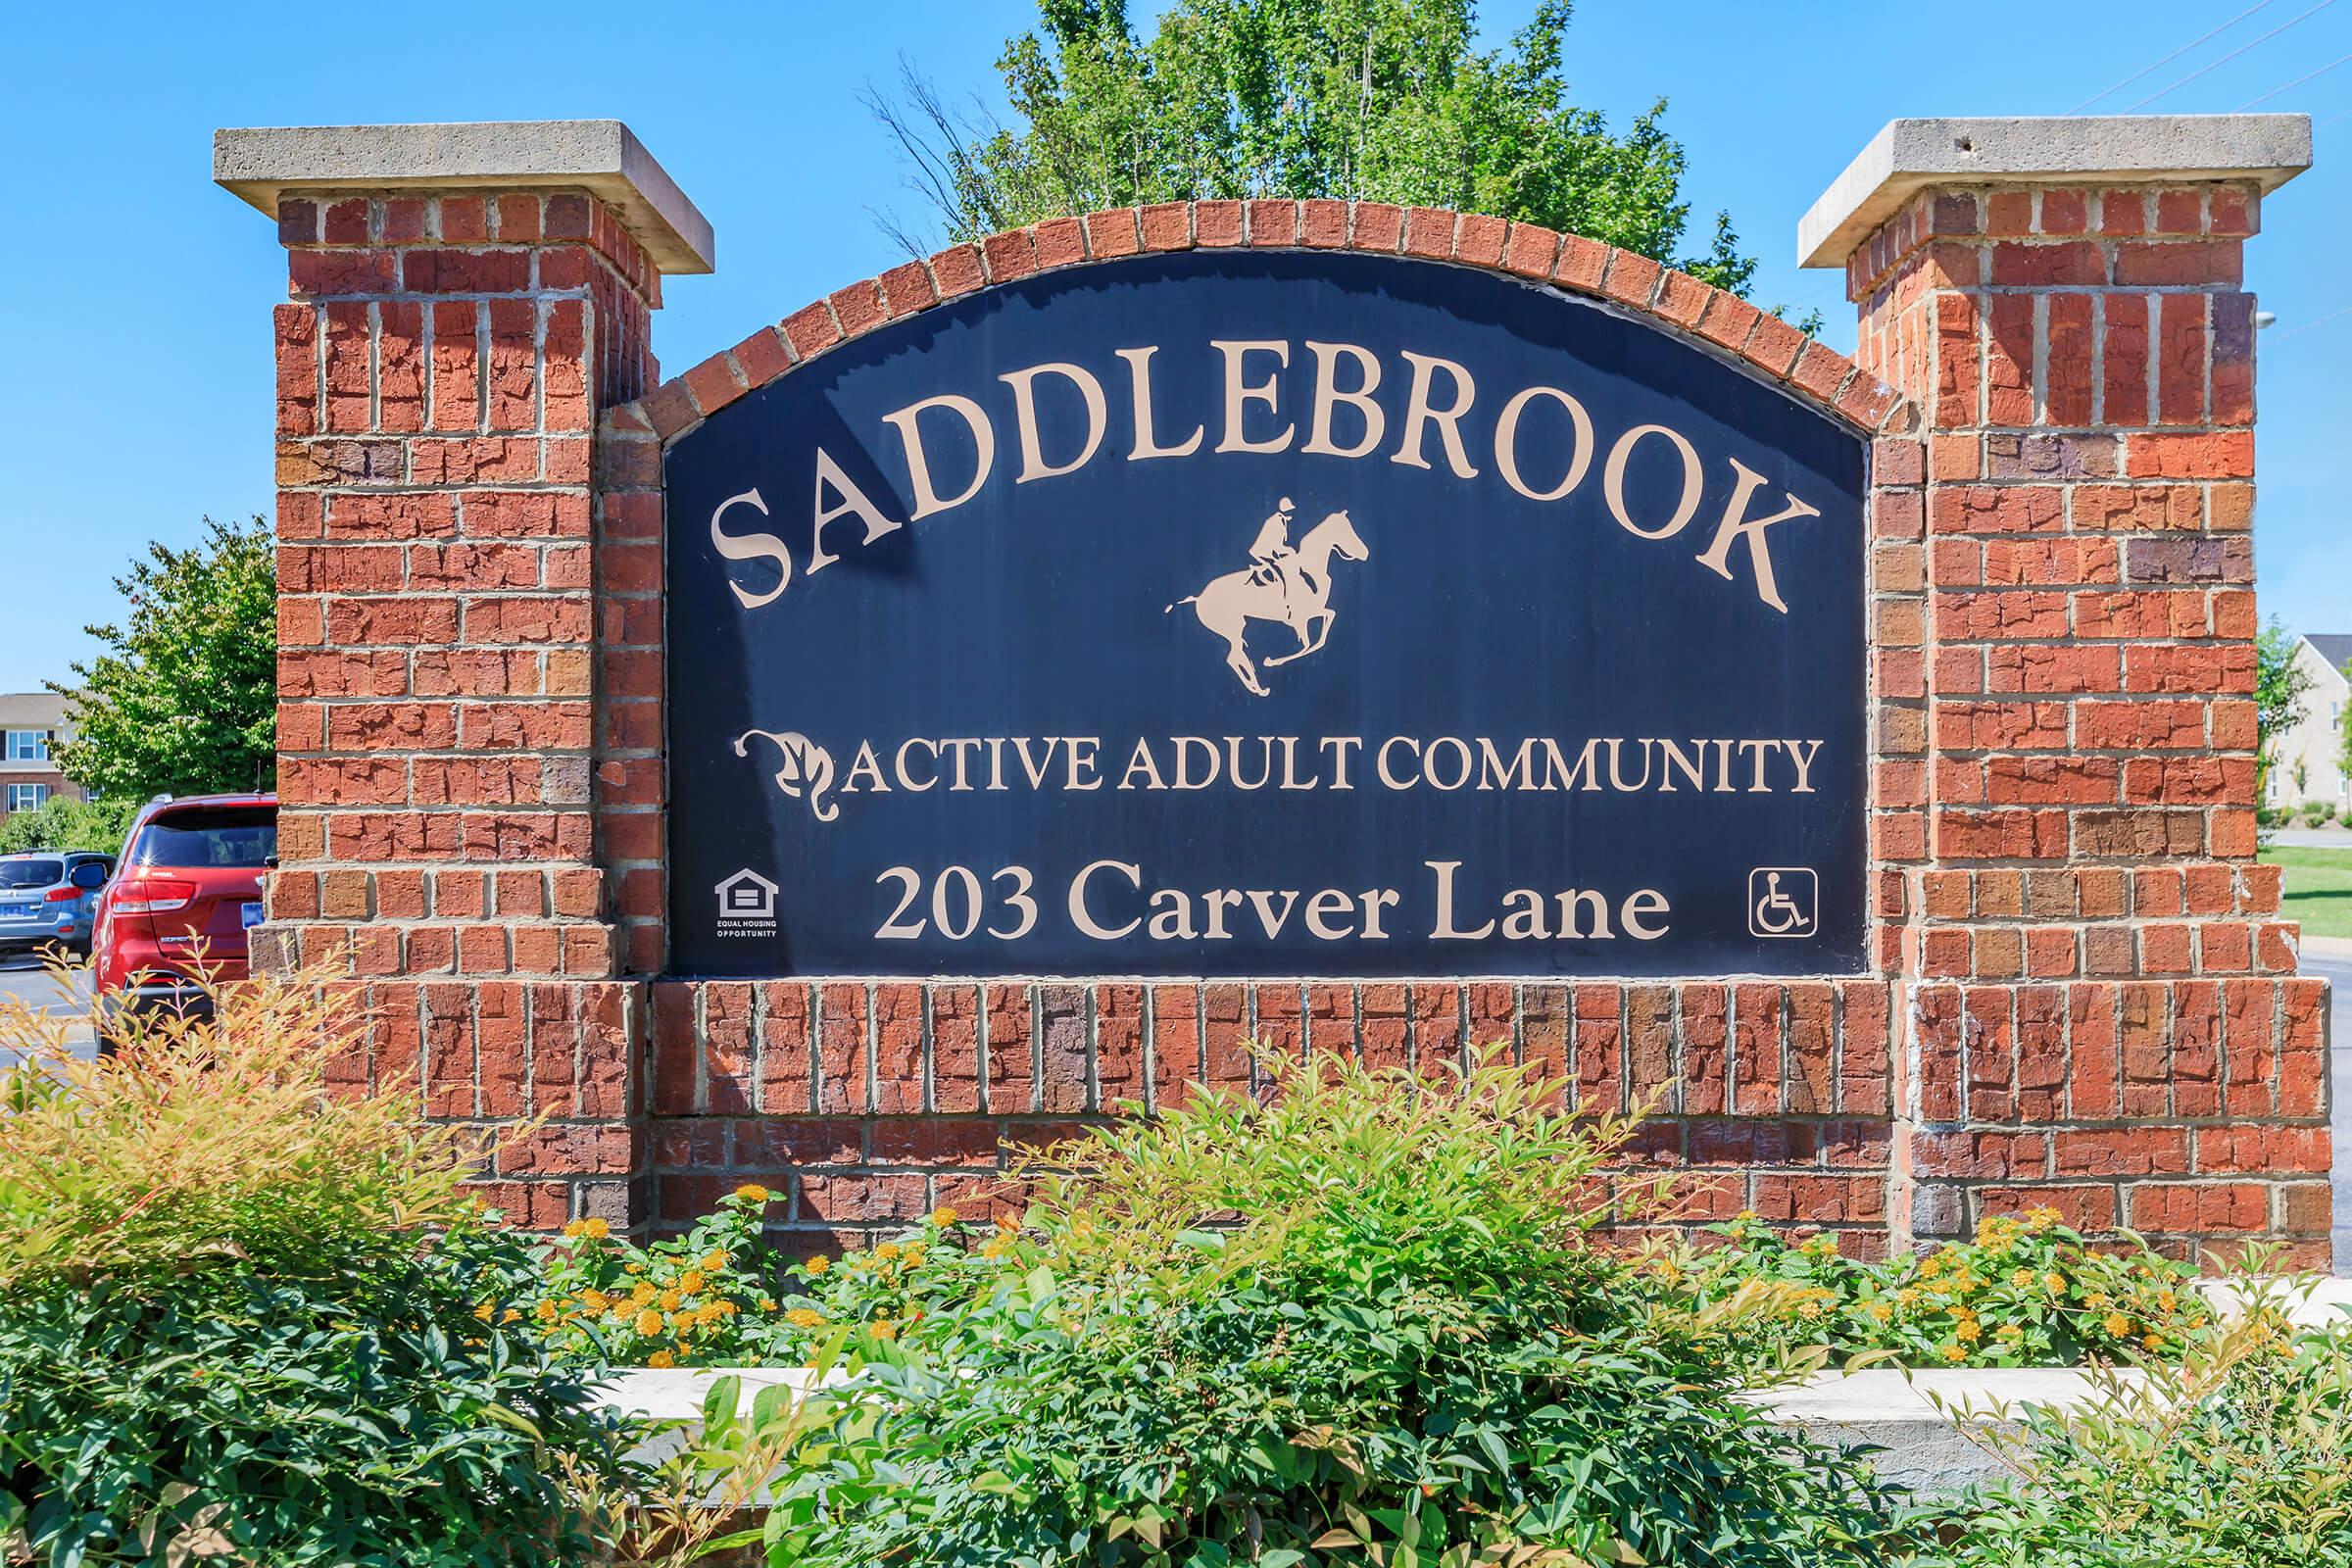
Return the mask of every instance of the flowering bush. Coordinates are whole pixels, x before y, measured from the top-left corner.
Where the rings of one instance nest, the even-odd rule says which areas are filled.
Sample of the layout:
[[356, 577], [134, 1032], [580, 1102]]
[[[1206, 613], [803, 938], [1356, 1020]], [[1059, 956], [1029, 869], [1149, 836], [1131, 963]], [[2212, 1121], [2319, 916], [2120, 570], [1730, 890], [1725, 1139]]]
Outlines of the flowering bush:
[[2155, 1252], [2127, 1232], [2114, 1251], [2095, 1249], [2046, 1207], [2021, 1217], [1987, 1217], [1970, 1241], [1872, 1263], [1843, 1257], [1829, 1235], [1794, 1242], [1746, 1215], [1709, 1230], [1727, 1244], [1708, 1251], [1685, 1248], [1647, 1262], [1644, 1275], [1658, 1289], [1702, 1304], [1727, 1298], [1753, 1280], [1777, 1283], [1780, 1310], [1741, 1327], [1750, 1353], [1822, 1345], [1838, 1355], [1883, 1350], [1913, 1366], [2051, 1366], [2137, 1355], [2177, 1356], [2213, 1324], [2213, 1311], [2192, 1286], [2197, 1270]]
[[658, 1367], [796, 1362], [806, 1355], [808, 1316], [778, 1298], [782, 1260], [761, 1240], [761, 1220], [771, 1196], [762, 1186], [744, 1185], [730, 1194], [686, 1236], [643, 1246], [613, 1233], [601, 1217], [572, 1221], [540, 1251], [536, 1286], [510, 1302], [486, 1303], [480, 1310], [532, 1323], [560, 1352], [614, 1365]]
[[1730, 1568], [1862, 1568], [1889, 1511], [1853, 1462], [1772, 1424], [1743, 1402], [1692, 1320], [1641, 1299], [1627, 1264], [1584, 1243], [1613, 1207], [1603, 1174], [1628, 1129], [1557, 1115], [1546, 1084], [1496, 1058], [1449, 1086], [1345, 1065], [1266, 1058], [1281, 1091], [1271, 1103], [1206, 1092], [1156, 1121], [1104, 1128], [1032, 1171], [1039, 1197], [1019, 1226], [969, 1235], [947, 1213], [873, 1250], [801, 1269], [814, 1365], [848, 1367], [851, 1383], [804, 1400], [771, 1399], [771, 1421], [689, 1459], [667, 1495], [757, 1494], [770, 1501], [762, 1538], [771, 1568], [868, 1568], [877, 1563], [1022, 1563], [1131, 1568], [1224, 1564], [1313, 1565], [1636, 1562]]
[[538, 1284], [512, 1300], [482, 1304], [479, 1314], [507, 1323], [528, 1320], [560, 1353], [617, 1366], [680, 1367], [805, 1364], [822, 1344], [853, 1353], [897, 1340], [942, 1304], [972, 1298], [1012, 1251], [1012, 1238], [1002, 1229], [974, 1241], [953, 1208], [941, 1207], [902, 1234], [869, 1249], [789, 1265], [760, 1237], [768, 1191], [747, 1184], [731, 1193], [686, 1236], [642, 1247], [597, 1219], [574, 1220], [541, 1250]]
[[2337, 1568], [2352, 1562], [2352, 1324], [2297, 1332], [2287, 1325], [2276, 1289], [2254, 1292], [2249, 1311], [2191, 1343], [2180, 1366], [2161, 1379], [2125, 1377], [2112, 1368], [2092, 1372], [2092, 1398], [2070, 1409], [2027, 1407], [2016, 1429], [1984, 1422], [1971, 1429], [2002, 1458], [2010, 1477], [1929, 1516], [1925, 1544], [1893, 1559], [1907, 1568], [1972, 1568], [1991, 1564], [2031, 1564], [2037, 1568]]

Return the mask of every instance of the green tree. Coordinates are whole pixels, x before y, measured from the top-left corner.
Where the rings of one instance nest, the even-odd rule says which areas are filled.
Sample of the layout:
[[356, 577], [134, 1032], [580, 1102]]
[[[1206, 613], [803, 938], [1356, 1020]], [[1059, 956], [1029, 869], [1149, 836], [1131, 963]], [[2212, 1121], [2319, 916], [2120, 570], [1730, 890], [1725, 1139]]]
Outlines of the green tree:
[[[1717, 214], [1705, 254], [1677, 258], [1690, 214], [1680, 193], [1686, 152], [1663, 128], [1664, 99], [1613, 136], [1599, 114], [1570, 105], [1562, 66], [1570, 0], [1545, 0], [1505, 49], [1474, 50], [1476, 0], [1174, 0], [1147, 42], [1129, 24], [1126, 0], [1039, 0], [1041, 28], [1012, 38], [998, 63], [1018, 128], [958, 113], [909, 68], [900, 101], [869, 93], [868, 104], [899, 140], [914, 169], [910, 182], [957, 241], [1091, 208], [1200, 198], [1338, 197], [1439, 206], [1544, 223], [1668, 261], [1716, 285], [1743, 293], [1754, 273], [1726, 214]], [[918, 256], [929, 245], [886, 217], [884, 223]]]
[[2287, 632], [2275, 616], [2256, 636], [2258, 735], [2256, 802], [2268, 801], [2268, 780], [2277, 761], [2277, 745], [2280, 736], [2303, 717], [2303, 699], [2312, 685], [2312, 677], [2294, 662], [2300, 639]]
[[[2336, 763], [2340, 776], [2352, 776], [2352, 701], [2340, 706], [2338, 713], [2338, 743]], [[2352, 660], [2347, 660], [2340, 672], [2352, 682]], [[2352, 815], [2348, 815], [2347, 820], [2352, 822]]]
[[115, 583], [128, 603], [123, 622], [87, 628], [110, 651], [73, 668], [76, 683], [50, 687], [71, 700], [70, 718], [77, 734], [58, 755], [66, 776], [112, 800], [143, 801], [159, 793], [178, 795], [268, 786], [274, 757], [275, 592], [270, 526], [258, 516], [242, 526], [205, 520], [205, 537], [194, 547], [177, 550], [158, 542]]

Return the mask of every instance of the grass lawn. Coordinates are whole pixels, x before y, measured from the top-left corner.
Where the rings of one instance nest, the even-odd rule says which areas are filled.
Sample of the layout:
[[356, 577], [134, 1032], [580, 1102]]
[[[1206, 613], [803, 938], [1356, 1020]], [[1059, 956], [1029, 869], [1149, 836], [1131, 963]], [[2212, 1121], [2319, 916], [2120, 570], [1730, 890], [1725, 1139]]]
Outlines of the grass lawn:
[[2282, 918], [2300, 921], [2305, 934], [2352, 939], [2352, 851], [2300, 848], [2274, 848], [2261, 852], [2260, 860], [2285, 866]]

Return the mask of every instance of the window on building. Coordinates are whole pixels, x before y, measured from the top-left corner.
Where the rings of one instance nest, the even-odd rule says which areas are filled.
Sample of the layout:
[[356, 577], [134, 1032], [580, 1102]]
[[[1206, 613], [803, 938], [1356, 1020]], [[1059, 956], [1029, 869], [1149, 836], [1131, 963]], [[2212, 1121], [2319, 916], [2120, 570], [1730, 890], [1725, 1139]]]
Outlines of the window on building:
[[40, 809], [49, 799], [50, 787], [44, 784], [11, 784], [6, 787], [6, 809], [11, 812]]
[[6, 732], [6, 759], [11, 761], [49, 760], [52, 732], [48, 730], [21, 730], [13, 729]]

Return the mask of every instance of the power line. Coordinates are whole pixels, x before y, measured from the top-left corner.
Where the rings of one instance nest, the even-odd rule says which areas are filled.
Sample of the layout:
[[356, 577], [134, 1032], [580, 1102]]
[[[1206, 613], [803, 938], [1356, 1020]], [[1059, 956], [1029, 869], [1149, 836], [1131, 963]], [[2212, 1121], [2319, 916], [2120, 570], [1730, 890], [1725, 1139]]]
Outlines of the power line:
[[2285, 332], [2278, 334], [2274, 343], [2284, 341], [2352, 313], [2352, 306], [2345, 306], [2325, 316], [2299, 325]]
[[2322, 0], [2317, 4], [2277, 27], [2214, 61], [2155, 93], [2130, 106], [2123, 112], [2129, 114], [2162, 98], [2257, 47], [2322, 11], [2335, 4], [2337, 0]]
[[2352, 54], [2348, 54], [2238, 106], [2236, 112], [2242, 112], [2340, 67], [2352, 61]]
[[2259, 0], [2256, 4], [2170, 54], [2085, 100], [2067, 113], [2077, 114], [2102, 99], [2142, 78], [2271, 5], [2276, 0]]

